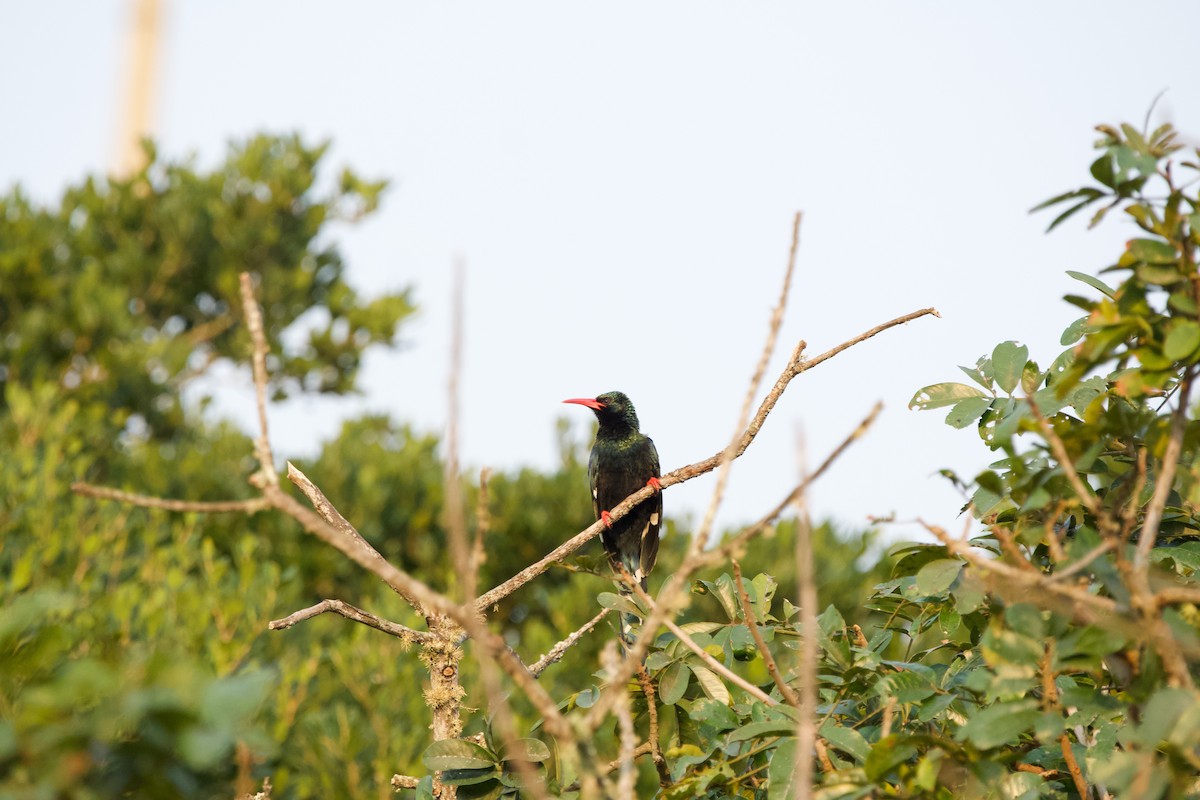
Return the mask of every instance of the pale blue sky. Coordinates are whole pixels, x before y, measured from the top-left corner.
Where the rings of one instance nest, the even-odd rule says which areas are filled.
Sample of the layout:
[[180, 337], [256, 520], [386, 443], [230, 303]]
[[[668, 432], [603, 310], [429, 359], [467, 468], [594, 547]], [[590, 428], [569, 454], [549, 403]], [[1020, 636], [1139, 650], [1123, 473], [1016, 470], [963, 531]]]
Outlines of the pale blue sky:
[[[944, 315], [892, 331], [799, 378], [733, 476], [724, 522], [750, 519], [787, 493], [796, 476], [795, 434], [802, 428], [815, 463], [880, 399], [886, 408], [874, 431], [812, 492], [813, 509], [853, 525], [884, 513], [953, 525], [961, 501], [934, 472], [948, 466], [969, 475], [991, 459], [972, 432], [951, 431], [938, 413], [908, 412], [905, 404], [921, 385], [948, 379], [1004, 338], [1020, 338], [1043, 364], [1058, 354], [1058, 334], [1077, 314], [1058, 298], [1072, 285], [1063, 270], [1094, 271], [1112, 261], [1131, 229], [1120, 221], [1087, 235], [1081, 222], [1044, 237], [1048, 216], [1025, 213], [1038, 201], [1085, 181], [1096, 122], [1141, 121], [1156, 93], [1168, 89], [1154, 115], [1200, 138], [1200, 73], [1194, 64], [1200, 7], [1193, 2], [945, 3], [604, 3], [347, 3], [168, 0], [157, 130], [164, 152], [216, 161], [226, 142], [263, 129], [333, 139], [332, 162], [394, 180], [382, 211], [369, 224], [340, 232], [352, 282], [367, 294], [412, 284], [422, 313], [404, 332], [407, 348], [368, 360], [361, 400], [293, 402], [271, 413], [281, 451], [308, 452], [346, 416], [370, 407], [435, 430], [444, 424], [451, 263], [461, 255], [468, 271], [463, 448], [470, 465], [552, 465], [556, 416], [590, 425], [590, 414], [559, 401], [619, 388], [631, 396], [667, 470], [709, 455], [727, 441], [777, 293], [794, 210], [806, 213], [798, 273], [773, 376], [796, 340], [806, 338], [814, 354], [889, 318], [932, 304]], [[128, 7], [117, 0], [23, 2], [1, 2], [0, 186], [20, 182], [38, 198], [52, 199], [68, 181], [112, 164]], [[221, 411], [253, 424], [247, 377], [222, 373]], [[668, 490], [667, 513], [703, 509], [711, 478]], [[913, 535], [917, 526], [902, 521], [892, 535]]]

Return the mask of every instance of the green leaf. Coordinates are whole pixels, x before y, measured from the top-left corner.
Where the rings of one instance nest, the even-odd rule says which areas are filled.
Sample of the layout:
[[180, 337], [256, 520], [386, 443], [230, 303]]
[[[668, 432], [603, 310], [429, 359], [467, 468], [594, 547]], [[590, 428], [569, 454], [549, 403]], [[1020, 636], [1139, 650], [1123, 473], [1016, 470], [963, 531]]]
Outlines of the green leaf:
[[706, 667], [691, 664], [691, 669], [702, 689], [710, 698], [727, 706], [733, 702], [730, 692], [723, 682], [716, 674]]
[[956, 734], [958, 741], [969, 741], [980, 749], [988, 749], [1007, 744], [1015, 743], [1021, 734], [1031, 729], [1036, 722], [1040, 712], [1034, 699], [1003, 703], [998, 703], [976, 711]]
[[1142, 263], [1137, 265], [1134, 270], [1137, 277], [1147, 283], [1160, 286], [1172, 286], [1183, 281], [1184, 277], [1174, 265], [1163, 266]]
[[909, 409], [916, 408], [927, 410], [953, 405], [966, 398], [979, 397], [987, 397], [985, 393], [973, 387], [962, 384], [949, 382], [926, 386], [916, 392], [908, 405]]
[[601, 607], [632, 614], [640, 617], [642, 614], [641, 610], [634, 604], [632, 600], [624, 596], [611, 592], [603, 592], [598, 595], [597, 601]]
[[1172, 328], [1165, 341], [1163, 351], [1167, 358], [1174, 360], [1184, 360], [1193, 355], [1200, 346], [1200, 324], [1190, 320], [1184, 320]]
[[874, 780], [882, 780], [897, 767], [917, 755], [918, 750], [909, 737], [898, 734], [894, 734], [877, 742], [872, 746], [864, 765], [864, 769], [868, 777]]
[[496, 779], [500, 773], [496, 765], [485, 768], [469, 769], [448, 769], [441, 772], [440, 778], [443, 783], [451, 785], [464, 786], [479, 784]]
[[1174, 264], [1178, 259], [1177, 249], [1170, 243], [1155, 239], [1148, 239], [1138, 238], [1130, 240], [1127, 244], [1127, 252], [1134, 258], [1142, 263], [1159, 265]]
[[675, 705], [684, 695], [690, 681], [691, 672], [687, 664], [680, 662], [675, 662], [665, 670], [659, 682], [659, 694], [661, 702], [665, 705]]
[[916, 574], [916, 585], [919, 592], [924, 595], [940, 595], [947, 591], [957, 578], [965, 563], [957, 559], [941, 559], [925, 564]]
[[[1068, 270], [1067, 275], [1096, 289], [1110, 298], [1115, 298], [1115, 291], [1101, 280], [1085, 273]], [[1063, 344], [1068, 344], [1064, 341]]]
[[728, 735], [727, 740], [731, 742], [743, 741], [753, 739], [779, 737], [784, 737], [794, 734], [796, 730], [796, 723], [789, 720], [771, 720], [759, 722], [753, 722], [736, 729]]
[[1007, 341], [998, 345], [993, 352], [992, 359], [995, 380], [998, 386], [1010, 395], [1019, 384], [1023, 371], [1028, 360], [1028, 348], [1013, 341]]
[[737, 727], [738, 719], [728, 705], [705, 697], [698, 699], [692, 703], [689, 716], [693, 721], [703, 724], [717, 731], [730, 730]]
[[828, 720], [820, 729], [819, 735], [835, 747], [849, 754], [859, 762], [864, 762], [870, 751], [870, 746], [866, 739], [857, 730], [839, 725], [832, 720]]
[[506, 744], [501, 750], [500, 757], [502, 761], [513, 761], [518, 760], [530, 762], [543, 762], [550, 758], [551, 754], [547, 745], [541, 740], [534, 738], [522, 738]]
[[489, 781], [473, 785], [460, 786], [457, 791], [457, 797], [463, 800], [498, 800], [505, 792], [505, 776], [502, 772], [499, 780]]
[[906, 704], [919, 702], [926, 699], [936, 693], [936, 687], [924, 676], [914, 671], [904, 670], [883, 675], [876, 683], [872, 690], [882, 699], [895, 698], [897, 702]]
[[961, 429], [977, 422], [984, 412], [991, 406], [993, 399], [988, 397], [972, 397], [961, 400], [954, 404], [946, 419], [947, 424], [957, 429]]
[[432, 771], [439, 771], [457, 769], [481, 769], [497, 765], [498, 760], [496, 756], [486, 749], [472, 742], [461, 739], [448, 739], [435, 742], [426, 749], [422, 756], [422, 761], [426, 768]]
[[797, 780], [799, 771], [795, 768], [797, 742], [795, 738], [788, 738], [781, 741], [774, 751], [770, 759], [768, 769], [768, 781], [767, 796], [768, 800], [791, 800], [795, 793]]
[[1110, 153], [1106, 152], [1093, 162], [1090, 168], [1091, 175], [1100, 183], [1111, 188], [1115, 187], [1115, 172], [1112, 157]]

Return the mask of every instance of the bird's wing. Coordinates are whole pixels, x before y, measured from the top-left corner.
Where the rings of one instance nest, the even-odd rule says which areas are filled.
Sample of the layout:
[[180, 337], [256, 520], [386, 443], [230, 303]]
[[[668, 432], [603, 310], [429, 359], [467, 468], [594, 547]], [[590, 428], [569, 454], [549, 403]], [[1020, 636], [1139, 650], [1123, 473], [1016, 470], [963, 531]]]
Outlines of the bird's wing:
[[[640, 563], [642, 575], [648, 576], [655, 565], [658, 553], [663, 504], [661, 490], [646, 501], [650, 508], [648, 523], [641, 536], [641, 548]], [[646, 443], [651, 457], [652, 471], [650, 477], [659, 478], [661, 470], [659, 459], [656, 449], [651, 439], [647, 438]]]
[[598, 456], [595, 448], [593, 448], [589, 460], [588, 472], [589, 482], [589, 486], [592, 502], [594, 518], [599, 520], [602, 509], [599, 498], [598, 473]]

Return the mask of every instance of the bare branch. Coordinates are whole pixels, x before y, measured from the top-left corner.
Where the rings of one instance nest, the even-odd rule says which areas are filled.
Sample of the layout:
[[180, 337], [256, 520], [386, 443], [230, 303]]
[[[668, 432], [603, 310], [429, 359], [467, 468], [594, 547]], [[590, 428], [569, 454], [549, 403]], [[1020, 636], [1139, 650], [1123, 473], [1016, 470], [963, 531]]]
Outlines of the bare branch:
[[[638, 757], [652, 753], [651, 742], [643, 742], [631, 753], [634, 760]], [[616, 759], [606, 764], [599, 772], [606, 774], [615, 771], [621, 767], [622, 759]], [[581, 787], [580, 782], [578, 781], [563, 788], [563, 793], [565, 794], [579, 791]]]
[[[768, 332], [757, 364], [747, 388], [731, 441], [721, 454], [720, 467], [709, 505], [691, 543], [691, 551], [702, 552], [707, 546], [715, 520], [717, 511], [721, 504], [730, 471], [730, 465], [736, 457], [735, 452], [750, 415], [750, 410], [775, 347], [782, 323], [794, 271], [799, 242], [801, 213], [797, 212], [794, 217], [791, 244], [787, 265], [777, 302], [768, 325]], [[803, 344], [794, 351], [791, 363], [798, 362], [803, 349]]]
[[823, 461], [814, 472], [805, 475], [793, 490], [768, 513], [725, 543], [699, 556], [698, 568], [722, 563], [735, 556], [748, 541], [758, 535], [777, 519], [805, 493], [812, 483], [825, 474], [837, 459], [857, 440], [866, 434], [883, 409], [882, 403], [878, 402], [859, 424]]
[[415, 789], [419, 786], [419, 781], [416, 777], [398, 774], [394, 774], [390, 782], [393, 789], [397, 791], [403, 789]]
[[660, 786], [666, 787], [670, 785], [672, 781], [670, 771], [660, 745], [659, 734], [659, 727], [656, 698], [656, 691], [651, 678], [643, 663], [638, 671], [638, 678], [643, 690], [647, 705], [647, 714], [649, 726], [647, 741], [652, 747], [652, 759], [659, 778]]
[[191, 501], [163, 498], [127, 492], [106, 487], [97, 486], [83, 482], [75, 482], [70, 487], [73, 492], [80, 495], [142, 507], [189, 513], [217, 513], [234, 512], [252, 514], [270, 507], [270, 503], [265, 498], [260, 497], [244, 500], [222, 501]]
[[298, 611], [284, 618], [269, 622], [268, 630], [280, 630], [289, 628], [301, 622], [327, 612], [337, 614], [398, 638], [406, 642], [422, 642], [431, 641], [434, 637], [428, 632], [414, 630], [403, 625], [380, 618], [354, 606], [337, 599], [326, 599], [315, 605]]
[[1156, 544], [1164, 510], [1174, 482], [1188, 419], [1188, 403], [1194, 372], [1189, 368], [1181, 381], [1176, 408], [1172, 417], [1170, 433], [1162, 460], [1162, 466], [1155, 481], [1154, 491], [1145, 511], [1134, 560], [1134, 568], [1145, 573], [1149, 566], [1151, 552]]
[[603, 609], [602, 611], [578, 629], [553, 646], [549, 651], [533, 664], [528, 667], [529, 671], [535, 678], [540, 676], [551, 664], [558, 662], [569, 648], [590, 631], [609, 614], [610, 609]]
[[[799, 701], [800, 718], [797, 724], [796, 770], [797, 774], [797, 800], [808, 800], [811, 796], [813, 780], [813, 768], [811, 754], [819, 742], [816, 733], [818, 639], [817, 600], [812, 552], [812, 528], [807, 509], [806, 495], [803, 489], [795, 493], [794, 501], [797, 509], [795, 549], [798, 602], [801, 614], [800, 619], [802, 634], [798, 678], [800, 686]], [[882, 407], [878, 403], [868, 420], [872, 420]], [[805, 459], [801, 442], [800, 461], [803, 471]], [[859, 431], [864, 431], [866, 427], [860, 426]]]
[[[734, 457], [740, 457], [754, 439], [790, 381], [797, 376], [848, 348], [864, 341], [888, 329], [928, 315], [941, 316], [932, 308], [926, 308], [897, 318], [877, 326], [811, 359], [800, 358], [805, 342], [799, 343], [790, 362], [764, 400], [738, 443]], [[476, 603], [476, 610], [485, 610], [547, 570], [551, 565], [560, 561], [599, 534], [603, 528], [603, 523], [597, 521], [538, 561], [479, 597]], [[677, 469], [661, 477], [660, 484], [663, 488], [682, 483], [711, 471], [720, 465], [727, 450], [723, 449], [711, 457]], [[638, 504], [652, 495], [656, 490], [650, 487], [643, 487], [610, 510], [611, 520], [618, 520]]]
[[[617, 721], [619, 749], [618, 759], [620, 763], [616, 791], [616, 796], [624, 800], [631, 800], [635, 797], [636, 775], [634, 760], [634, 753], [637, 748], [637, 738], [634, 726], [629, 697], [626, 692], [621, 692], [615, 703], [614, 711]], [[615, 674], [618, 669], [620, 660], [615, 643], [609, 640], [602, 654], [602, 660], [609, 674]]]
[[765, 641], [760, 630], [747, 592], [744, 585], [740, 564], [736, 559], [731, 562], [736, 586], [740, 599], [745, 620], [768, 671], [784, 699], [791, 707], [800, 708], [799, 698], [783, 678], [778, 666]]
[[1021, 587], [1027, 591], [1034, 587], [1053, 595], [1068, 599], [1080, 607], [1090, 607], [1094, 619], [1102, 615], [1115, 615], [1121, 613], [1117, 603], [1108, 597], [1092, 594], [1085, 589], [1069, 584], [1053, 582], [1040, 573], [1028, 572], [998, 560], [985, 558], [975, 551], [967, 541], [950, 537], [944, 529], [919, 520], [920, 524], [944, 545], [950, 553], [960, 556], [983, 572], [993, 573], [1006, 579], [1008, 584]]
[[277, 488], [266, 493], [273, 505], [299, 521], [308, 530], [349, 557], [361, 566], [379, 577], [425, 618], [436, 612], [453, 616], [457, 606], [425, 584], [392, 565], [359, 534], [352, 524], [348, 522], [318, 488], [297, 468], [288, 461], [288, 477], [308, 498], [320, 516], [316, 517], [293, 498]]
[[[778, 705], [778, 702], [760, 689], [726, 667], [705, 650], [690, 636], [680, 628], [668, 617], [664, 617], [662, 623], [686, 646], [691, 650], [710, 668], [747, 692], [756, 699], [771, 706]], [[656, 603], [623, 568], [621, 578], [653, 612], [657, 607]], [[628, 681], [629, 676], [622, 676], [618, 673], [621, 685]]]
[[268, 377], [266, 369], [266, 357], [269, 352], [264, 330], [261, 311], [255, 296], [251, 275], [243, 271], [240, 275], [240, 290], [243, 303], [243, 311], [253, 346], [252, 365], [260, 432], [260, 436], [255, 439], [255, 451], [261, 467], [260, 475], [265, 487], [277, 487], [279, 482], [269, 441], [267, 414], [267, 391]]
[[1104, 510], [1090, 486], [1080, 476], [1063, 442], [1032, 398], [1025, 398], [1028, 406], [1052, 452], [1062, 468], [1068, 480], [1083, 506], [1089, 511], [1100, 525], [1106, 518]]

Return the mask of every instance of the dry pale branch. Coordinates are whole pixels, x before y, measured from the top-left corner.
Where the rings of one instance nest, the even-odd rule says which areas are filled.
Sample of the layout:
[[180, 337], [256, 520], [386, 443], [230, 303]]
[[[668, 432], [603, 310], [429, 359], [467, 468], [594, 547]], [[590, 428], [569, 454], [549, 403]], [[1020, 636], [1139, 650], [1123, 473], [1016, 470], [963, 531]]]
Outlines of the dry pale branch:
[[877, 402], [870, 412], [856, 427], [825, 459], [814, 472], [804, 476], [788, 495], [763, 517], [740, 532], [728, 541], [700, 556], [699, 568], [722, 563], [738, 554], [748, 541], [758, 535], [774, 522], [805, 493], [814, 481], [821, 477], [844, 452], [851, 445], [868, 431], [883, 409], [882, 403]]
[[784, 679], [772, 654], [764, 639], [760, 630], [747, 592], [744, 585], [740, 564], [734, 559], [732, 565], [735, 583], [740, 599], [744, 617], [747, 625], [768, 671], [784, 699], [792, 707], [799, 708], [800, 702], [798, 697]]
[[[717, 660], [668, 617], [664, 617], [662, 622], [672, 634], [694, 653], [712, 670], [744, 690], [757, 700], [771, 706], [778, 705], [778, 701], [771, 697], [756, 686], [730, 670], [723, 664]], [[649, 608], [652, 613], [657, 610], [657, 604], [622, 567], [621, 579]], [[628, 681], [628, 675], [622, 679], [622, 685]]]
[[398, 774], [394, 774], [390, 782], [394, 790], [409, 789], [415, 789], [419, 786], [419, 781], [416, 777]]
[[[795, 266], [802, 215], [798, 211], [794, 217], [790, 251], [780, 292], [768, 326], [768, 332], [757, 364], [747, 388], [731, 441], [721, 454], [720, 467], [709, 504], [704, 517], [693, 538], [691, 548], [692, 552], [700, 552], [707, 547], [718, 509], [722, 502], [736, 448], [749, 418], [752, 405], [775, 347], [782, 324]], [[795, 364], [800, 358], [804, 346], [802, 342], [794, 351], [791, 362]]]
[[1033, 400], [1027, 398], [1026, 402], [1053, 454], [1060, 465], [1073, 489], [1083, 505], [1093, 516], [1099, 525], [1106, 517], [1102, 505], [1092, 489], [1081, 477], [1062, 440]]
[[277, 487], [279, 484], [269, 440], [267, 414], [267, 389], [268, 377], [266, 369], [266, 358], [268, 350], [260, 308], [255, 298], [252, 279], [248, 272], [242, 272], [240, 276], [240, 290], [243, 303], [243, 312], [253, 345], [252, 356], [252, 366], [254, 383], [256, 388], [256, 400], [259, 422], [260, 434], [255, 440], [255, 451], [261, 467], [260, 475], [265, 487]]
[[[647, 741], [639, 745], [632, 753], [632, 757], [635, 761], [638, 757], [652, 753], [652, 748], [651, 743]], [[598, 771], [606, 775], [620, 768], [623, 762], [622, 759], [614, 759]], [[581, 787], [580, 782], [577, 781], [563, 788], [563, 793], [566, 794], [579, 791]]]
[[1150, 554], [1156, 543], [1165, 507], [1174, 482], [1188, 420], [1188, 404], [1194, 372], [1189, 368], [1181, 381], [1176, 408], [1172, 416], [1170, 433], [1162, 460], [1162, 467], [1155, 481], [1154, 491], [1145, 512], [1134, 561], [1135, 569], [1145, 575], [1150, 565]]
[[1078, 606], [1090, 608], [1094, 618], [1104, 615], [1120, 614], [1120, 607], [1112, 599], [1090, 593], [1085, 589], [1074, 585], [1054, 582], [1041, 573], [1031, 573], [997, 560], [987, 558], [979, 554], [967, 541], [951, 537], [944, 529], [918, 520], [920, 524], [944, 545], [950, 553], [958, 555], [985, 573], [992, 573], [1004, 578], [1012, 585], [1021, 587], [1026, 591], [1034, 587], [1043, 590], [1048, 594], [1067, 599]]
[[[799, 719], [796, 726], [797, 744], [795, 755], [797, 780], [797, 800], [809, 800], [813, 778], [812, 752], [821, 741], [817, 736], [816, 711], [817, 704], [818, 624], [816, 609], [817, 601], [812, 550], [812, 528], [807, 509], [806, 495], [802, 489], [794, 497], [797, 514], [794, 552], [802, 634], [798, 672], [799, 690]], [[800, 463], [803, 470], [805, 460], [802, 445], [800, 451]], [[877, 404], [868, 420], [880, 411], [881, 405]]]
[[433, 635], [427, 632], [414, 630], [405, 626], [376, 616], [343, 601], [335, 599], [326, 599], [312, 606], [298, 611], [284, 618], [269, 622], [268, 630], [282, 630], [324, 613], [334, 613], [356, 622], [363, 624], [407, 642], [425, 642], [433, 639]]
[[271, 507], [270, 501], [263, 497], [230, 501], [191, 501], [163, 498], [127, 492], [111, 488], [92, 485], [84, 482], [76, 482], [71, 485], [71, 489], [74, 493], [99, 499], [108, 500], [141, 507], [159, 509], [175, 512], [196, 513], [214, 513], [233, 512], [251, 514]]
[[[622, 692], [614, 704], [614, 713], [617, 719], [619, 749], [618, 754], [618, 779], [615, 796], [623, 800], [633, 798], [636, 784], [636, 776], [634, 754], [638, 745], [628, 693]], [[610, 640], [602, 653], [602, 662], [609, 673], [614, 673], [618, 667], [620, 660], [615, 643]]]
[[659, 778], [660, 786], [666, 787], [670, 785], [672, 781], [671, 775], [659, 742], [659, 727], [655, 688], [651, 678], [643, 663], [638, 672], [638, 677], [646, 700], [649, 732], [647, 739], [652, 748], [652, 759]]
[[458, 609], [457, 605], [427, 585], [391, 564], [360, 535], [316, 486], [290, 461], [287, 465], [289, 480], [300, 489], [311, 502], [319, 517], [299, 504], [295, 499], [276, 488], [265, 489], [266, 495], [275, 507], [296, 519], [311, 533], [337, 549], [367, 570], [381, 579], [426, 618], [436, 613], [453, 616]]
[[544, 655], [530, 666], [529, 671], [535, 678], [540, 676], [550, 665], [559, 661], [568, 649], [574, 645], [578, 640], [588, 633], [609, 614], [610, 609], [604, 609], [588, 622], [556, 644]]
[[[934, 308], [926, 308], [902, 316], [877, 326], [811, 359], [800, 359], [804, 341], [797, 346], [794, 356], [760, 405], [758, 410], [739, 440], [733, 458], [740, 457], [752, 442], [789, 383], [797, 376], [854, 345], [865, 341], [886, 330], [928, 315], [940, 316]], [[605, 525], [597, 521], [538, 561], [482, 595], [476, 601], [476, 610], [485, 610], [544, 572], [552, 565], [562, 560], [600, 533]], [[677, 469], [661, 477], [659, 482], [663, 488], [682, 483], [718, 468], [727, 451], [723, 449], [711, 457]], [[635, 506], [652, 495], [655, 490], [649, 487], [643, 487], [609, 510], [613, 522], [621, 518]]]

